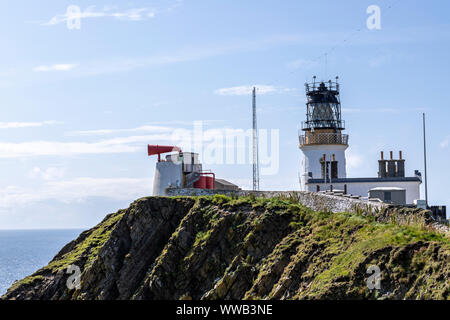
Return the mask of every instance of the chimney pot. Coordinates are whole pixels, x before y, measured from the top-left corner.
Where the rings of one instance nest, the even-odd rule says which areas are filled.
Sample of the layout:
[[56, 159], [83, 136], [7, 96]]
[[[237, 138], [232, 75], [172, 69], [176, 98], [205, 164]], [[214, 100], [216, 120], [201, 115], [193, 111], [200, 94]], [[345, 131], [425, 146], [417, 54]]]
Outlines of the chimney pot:
[[384, 160], [384, 153], [385, 152], [381, 151], [381, 160]]
[[393, 151], [390, 151], [390, 159], [393, 160]]
[[399, 151], [399, 160], [402, 160], [402, 151]]

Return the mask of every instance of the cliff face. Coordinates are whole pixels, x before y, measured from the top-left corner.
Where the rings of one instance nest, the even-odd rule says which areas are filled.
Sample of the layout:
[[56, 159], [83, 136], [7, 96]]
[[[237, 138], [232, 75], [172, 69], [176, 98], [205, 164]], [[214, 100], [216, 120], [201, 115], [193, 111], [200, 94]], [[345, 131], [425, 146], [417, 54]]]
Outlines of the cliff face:
[[[377, 217], [360, 214], [315, 212], [299, 204], [297, 200], [289, 197], [268, 199], [247, 197], [233, 199], [224, 196], [204, 197], [143, 198], [133, 202], [128, 209], [109, 215], [96, 227], [81, 234], [77, 239], [66, 245], [48, 265], [27, 278], [15, 283], [2, 298], [7, 299], [273, 299], [358, 299], [362, 298], [419, 299], [450, 299], [450, 241], [447, 235], [416, 224], [408, 226], [399, 225], [393, 218], [390, 222], [377, 223]], [[366, 282], [368, 278], [367, 267], [377, 265], [381, 272], [381, 290], [369, 290]], [[81, 269], [78, 288], [68, 289], [67, 281], [72, 275], [66, 271], [71, 264]]]

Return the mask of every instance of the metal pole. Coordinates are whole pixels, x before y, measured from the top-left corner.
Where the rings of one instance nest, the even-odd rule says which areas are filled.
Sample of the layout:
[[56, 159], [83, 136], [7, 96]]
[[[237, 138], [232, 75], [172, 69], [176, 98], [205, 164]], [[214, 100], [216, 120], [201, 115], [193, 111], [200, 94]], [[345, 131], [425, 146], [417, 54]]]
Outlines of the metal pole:
[[423, 113], [423, 131], [424, 149], [424, 165], [425, 183], [425, 195], [426, 205], [428, 208], [428, 198], [427, 179], [427, 164], [426, 145], [426, 128], [425, 113]]
[[330, 161], [329, 165], [330, 163], [329, 172], [329, 177], [330, 187], [330, 191], [332, 191], [332, 177], [331, 173], [332, 167], [332, 155], [330, 155]]
[[258, 138], [257, 126], [256, 107], [256, 87], [254, 87], [253, 90], [252, 97], [253, 125], [253, 180], [253, 191], [259, 191], [259, 161]]

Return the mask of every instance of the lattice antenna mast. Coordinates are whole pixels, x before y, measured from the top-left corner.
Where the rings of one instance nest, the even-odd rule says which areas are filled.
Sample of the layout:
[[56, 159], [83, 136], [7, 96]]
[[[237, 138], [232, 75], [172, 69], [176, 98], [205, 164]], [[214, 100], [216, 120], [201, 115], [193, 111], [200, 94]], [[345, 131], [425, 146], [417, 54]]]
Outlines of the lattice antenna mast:
[[259, 191], [259, 152], [258, 147], [259, 143], [258, 138], [257, 121], [256, 110], [256, 87], [253, 87], [253, 92], [252, 96], [253, 98], [252, 102], [253, 120], [253, 141], [252, 145], [253, 151], [253, 191]]

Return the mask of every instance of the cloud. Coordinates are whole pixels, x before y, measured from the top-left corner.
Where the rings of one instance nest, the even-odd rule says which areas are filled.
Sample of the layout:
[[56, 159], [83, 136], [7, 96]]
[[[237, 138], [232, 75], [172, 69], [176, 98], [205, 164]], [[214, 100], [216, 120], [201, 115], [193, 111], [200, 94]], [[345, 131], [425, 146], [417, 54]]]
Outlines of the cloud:
[[104, 135], [120, 133], [135, 132], [146, 132], [161, 133], [165, 133], [172, 132], [174, 129], [170, 127], [158, 126], [148, 125], [144, 125], [146, 126], [135, 127], [137, 128], [123, 129], [107, 129], [91, 130], [73, 131], [68, 133], [68, 135], [76, 136], [91, 135]]
[[100, 197], [117, 200], [132, 200], [147, 195], [151, 195], [151, 179], [129, 178], [103, 178], [81, 177], [70, 180], [58, 181], [46, 181], [38, 188], [33, 188], [14, 186], [10, 186], [0, 189], [0, 208], [12, 208], [18, 206], [28, 206], [33, 203], [44, 201], [58, 201], [68, 203], [82, 202], [89, 198], [96, 197]]
[[37, 127], [41, 127], [47, 125], [59, 124], [63, 122], [55, 121], [43, 121], [41, 122], [0, 122], [0, 129], [9, 129], [20, 128]]
[[362, 166], [363, 162], [363, 156], [359, 153], [351, 149], [347, 150], [346, 159], [347, 168], [351, 170], [352, 169], [356, 169]]
[[253, 87], [257, 87], [257, 94], [261, 95], [273, 93], [278, 93], [287, 92], [295, 90], [290, 88], [282, 88], [276, 87], [269, 85], [242, 85], [244, 86], [239, 86], [226, 88], [222, 88], [214, 90], [214, 94], [221, 95], [235, 95], [239, 96], [244, 95], [249, 95], [252, 93]]
[[78, 66], [75, 64], [55, 64], [53, 65], [43, 65], [33, 68], [33, 71], [38, 72], [42, 72], [61, 71], [68, 71], [72, 70]]
[[137, 69], [163, 66], [186, 62], [196, 61], [235, 53], [257, 51], [280, 45], [301, 42], [303, 38], [299, 36], [283, 35], [279, 36], [270, 36], [253, 40], [244, 39], [226, 43], [222, 42], [217, 44], [212, 44], [204, 46], [198, 45], [193, 45], [189, 47], [180, 48], [169, 53], [137, 58], [133, 57], [129, 58], [109, 59], [94, 60], [85, 62], [77, 67], [72, 74], [76, 76], [95, 76], [120, 72], [128, 72]]
[[[176, 145], [180, 147], [184, 150], [191, 150], [195, 149], [203, 154], [205, 149], [211, 151], [212, 147], [225, 150], [230, 148], [245, 149], [248, 142], [244, 142], [241, 146], [242, 141], [238, 139], [238, 145], [233, 141], [227, 141], [228, 137], [240, 138], [244, 139], [251, 136], [251, 129], [213, 128], [209, 129], [203, 128], [204, 121], [197, 121], [193, 123], [193, 128], [188, 129], [178, 126], [168, 127], [147, 125], [128, 129], [104, 129], [96, 130], [76, 131], [68, 133], [68, 135], [79, 136], [104, 136], [110, 134], [124, 133], [141, 131], [147, 133], [146, 135], [117, 136], [94, 141], [48, 141], [42, 140], [36, 141], [14, 142], [0, 142], [0, 158], [22, 158], [27, 157], [50, 156], [65, 157], [79, 155], [109, 154], [132, 153], [138, 152], [146, 154], [146, 144], [163, 144]], [[261, 134], [270, 134], [267, 130], [261, 128]], [[269, 130], [271, 137], [267, 142], [272, 141], [273, 130]], [[36, 175], [41, 174], [36, 169]]]
[[36, 141], [13, 143], [0, 142], [0, 158], [15, 158], [35, 156], [70, 156], [84, 154], [102, 154], [129, 153], [141, 151], [145, 150], [145, 143], [151, 141], [166, 141], [171, 139], [171, 134], [155, 134], [153, 135], [132, 136], [115, 138], [92, 142], [69, 142], [47, 141]]
[[46, 169], [42, 169], [38, 167], [34, 167], [30, 172], [29, 176], [32, 178], [39, 178], [45, 180], [56, 180], [60, 179], [64, 177], [66, 171], [65, 168], [57, 167], [50, 167]]
[[450, 140], [450, 136], [447, 136], [440, 144], [441, 149], [442, 148], [445, 148], [449, 146]]
[[47, 22], [40, 24], [46, 26], [51, 26], [66, 22], [72, 20], [91, 18], [114, 18], [119, 20], [130, 21], [141, 21], [146, 19], [150, 19], [155, 17], [156, 10], [152, 8], [132, 8], [127, 10], [121, 11], [114, 11], [117, 9], [110, 7], [106, 7], [99, 9], [95, 6], [90, 6], [83, 11], [79, 7], [75, 6], [68, 7], [68, 8], [66, 13], [56, 15]]

